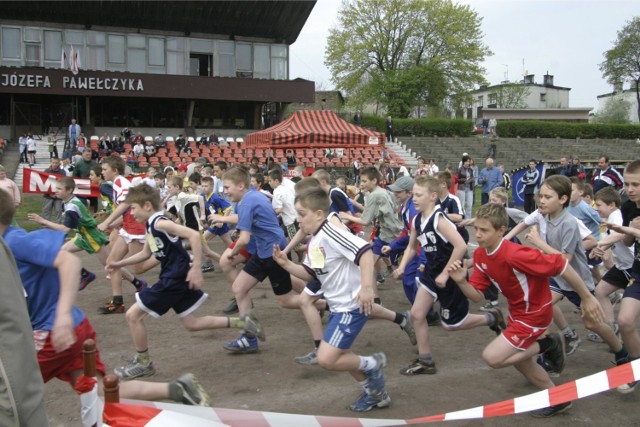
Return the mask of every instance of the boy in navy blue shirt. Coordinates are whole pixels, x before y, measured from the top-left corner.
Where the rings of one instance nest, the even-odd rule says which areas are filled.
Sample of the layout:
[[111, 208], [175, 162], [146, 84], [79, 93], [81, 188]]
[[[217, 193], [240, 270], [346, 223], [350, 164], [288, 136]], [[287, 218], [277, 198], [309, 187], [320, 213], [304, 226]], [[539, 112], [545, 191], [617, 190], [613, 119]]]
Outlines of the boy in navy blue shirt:
[[[188, 331], [196, 331], [221, 328], [238, 328], [259, 336], [264, 339], [261, 327], [250, 313], [245, 312], [240, 318], [230, 318], [219, 316], [210, 316], [196, 317], [192, 314], [209, 296], [201, 290], [203, 280], [200, 263], [201, 253], [200, 234], [195, 230], [176, 224], [163, 214], [158, 192], [145, 183], [131, 189], [126, 198], [131, 207], [131, 212], [137, 222], [146, 223], [146, 242], [142, 251], [125, 259], [107, 264], [108, 270], [142, 262], [153, 255], [161, 262], [161, 270], [159, 280], [155, 285], [136, 293], [136, 302], [127, 312], [126, 316], [137, 353], [132, 361], [114, 371], [121, 378], [126, 380], [153, 375], [156, 372], [148, 353], [148, 339], [144, 319], [148, 314], [157, 319], [171, 309], [175, 311]], [[180, 240], [185, 239], [189, 241], [193, 254], [193, 261]]]

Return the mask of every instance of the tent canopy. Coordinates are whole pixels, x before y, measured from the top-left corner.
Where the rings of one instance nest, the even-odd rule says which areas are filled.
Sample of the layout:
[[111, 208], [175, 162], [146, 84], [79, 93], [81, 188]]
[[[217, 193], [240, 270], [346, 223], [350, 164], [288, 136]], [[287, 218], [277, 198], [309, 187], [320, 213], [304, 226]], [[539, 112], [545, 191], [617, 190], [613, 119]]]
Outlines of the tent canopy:
[[373, 145], [383, 145], [385, 141], [384, 134], [366, 129], [349, 123], [341, 118], [334, 111], [320, 110], [299, 110], [282, 122], [269, 128], [246, 135], [246, 146], [250, 148], [279, 148], [283, 149], [296, 148], [327, 148], [350, 147], [367, 147]]

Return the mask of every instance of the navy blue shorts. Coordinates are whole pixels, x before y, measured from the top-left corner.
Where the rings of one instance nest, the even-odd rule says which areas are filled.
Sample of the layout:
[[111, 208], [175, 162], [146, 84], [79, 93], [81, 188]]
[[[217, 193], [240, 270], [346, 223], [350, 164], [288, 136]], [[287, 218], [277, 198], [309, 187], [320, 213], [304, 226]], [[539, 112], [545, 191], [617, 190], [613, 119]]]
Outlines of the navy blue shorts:
[[[551, 292], [561, 295], [566, 298], [577, 307], [580, 308], [581, 303], [581, 299], [579, 295], [574, 291], [570, 291], [561, 289], [555, 279], [551, 278], [550, 277], [549, 281]], [[594, 293], [592, 290], [591, 292], [592, 296]]]
[[180, 279], [163, 279], [151, 286], [135, 294], [136, 301], [140, 305], [141, 309], [155, 318], [159, 318], [172, 308], [180, 317], [184, 317], [194, 312], [206, 299], [209, 296], [201, 290], [195, 290], [189, 289], [188, 284], [184, 278]]
[[323, 341], [332, 346], [344, 350], [349, 349], [366, 323], [368, 318], [364, 313], [360, 313], [358, 309], [350, 312], [331, 312], [324, 332]]
[[609, 284], [619, 288], [624, 289], [632, 283], [632, 276], [630, 270], [619, 270], [615, 265], [610, 269], [608, 270], [602, 278], [603, 281]]
[[634, 280], [634, 282], [628, 286], [627, 287], [623, 293], [623, 298], [632, 298], [638, 300], [640, 300], [640, 281], [636, 280]]
[[260, 258], [256, 255], [252, 255], [242, 270], [259, 281], [262, 281], [268, 277], [271, 283], [272, 289], [275, 295], [284, 295], [292, 291], [291, 277], [290, 274], [274, 261], [272, 257], [266, 258]]
[[384, 241], [377, 237], [373, 240], [372, 247], [372, 252], [376, 255], [382, 257], [388, 257], [393, 265], [398, 265], [399, 258], [403, 255], [403, 251], [398, 252], [392, 251], [387, 254], [382, 254], [382, 247], [388, 245], [388, 243]]
[[462, 292], [456, 282], [451, 279], [448, 280], [445, 287], [441, 288], [437, 286], [433, 277], [425, 270], [421, 278], [417, 279], [419, 286], [426, 290], [429, 294], [433, 296], [434, 300], [440, 302], [440, 314], [442, 322], [451, 327], [455, 327], [461, 325], [469, 314], [469, 303], [467, 298]]

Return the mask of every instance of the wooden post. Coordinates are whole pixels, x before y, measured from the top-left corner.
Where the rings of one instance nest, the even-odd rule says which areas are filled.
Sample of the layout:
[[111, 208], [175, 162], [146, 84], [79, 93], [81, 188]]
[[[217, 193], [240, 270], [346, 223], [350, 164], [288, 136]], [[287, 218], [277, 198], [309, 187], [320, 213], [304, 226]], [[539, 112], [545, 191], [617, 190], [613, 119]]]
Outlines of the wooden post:
[[90, 378], [96, 377], [96, 359], [95, 355], [96, 351], [96, 342], [92, 339], [86, 339], [83, 344], [83, 366], [84, 376]]
[[119, 380], [117, 376], [113, 374], [108, 374], [103, 378], [104, 391], [105, 403], [119, 403]]

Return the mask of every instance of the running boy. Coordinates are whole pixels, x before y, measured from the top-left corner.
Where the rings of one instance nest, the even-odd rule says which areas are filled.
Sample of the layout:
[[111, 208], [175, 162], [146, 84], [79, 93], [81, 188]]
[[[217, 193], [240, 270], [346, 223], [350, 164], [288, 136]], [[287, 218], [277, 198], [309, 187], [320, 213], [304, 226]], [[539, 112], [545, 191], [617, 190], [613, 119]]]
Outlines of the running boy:
[[[246, 313], [239, 318], [230, 318], [218, 316], [195, 317], [192, 313], [204, 302], [208, 295], [201, 290], [203, 280], [200, 263], [201, 254], [199, 233], [186, 227], [176, 224], [163, 214], [160, 199], [156, 190], [144, 183], [129, 190], [126, 201], [131, 207], [131, 212], [138, 222], [146, 223], [146, 242], [142, 251], [125, 259], [107, 264], [107, 269], [111, 270], [144, 261], [152, 255], [161, 262], [161, 270], [158, 282], [152, 287], [143, 289], [136, 294], [136, 303], [127, 311], [126, 316], [137, 353], [130, 363], [113, 370], [119, 377], [126, 380], [150, 376], [156, 372], [148, 352], [148, 338], [144, 319], [148, 314], [157, 319], [171, 309], [178, 314], [184, 327], [189, 331], [224, 328], [238, 328], [259, 336], [264, 339], [262, 329], [250, 312]], [[181, 239], [189, 240], [193, 253], [193, 261], [182, 244]]]
[[[555, 387], [548, 374], [535, 360], [537, 354], [544, 354], [556, 373], [564, 370], [565, 356], [562, 335], [557, 333], [540, 338], [551, 324], [553, 317], [552, 301], [548, 283], [549, 276], [561, 276], [582, 299], [583, 314], [590, 323], [601, 323], [604, 315], [602, 309], [565, 258], [561, 254], [546, 255], [535, 249], [504, 240], [503, 236], [508, 224], [508, 217], [504, 207], [492, 202], [480, 207], [475, 216], [475, 234], [479, 247], [474, 253], [474, 269], [469, 281], [466, 280], [467, 272], [460, 261], [456, 261], [447, 270], [466, 297], [475, 302], [484, 300], [484, 291], [494, 283], [499, 288], [508, 301], [509, 310], [508, 327], [483, 350], [483, 358], [489, 366], [496, 369], [508, 366], [514, 366], [531, 383], [540, 389]], [[571, 407], [571, 402], [547, 407], [532, 414], [537, 417], [549, 417], [563, 412]]]
[[442, 325], [446, 330], [460, 330], [483, 326], [487, 326], [499, 335], [505, 325], [502, 313], [498, 308], [488, 308], [485, 314], [470, 314], [468, 301], [454, 281], [449, 278], [448, 269], [454, 261], [461, 261], [468, 247], [454, 225], [437, 205], [440, 192], [440, 183], [436, 177], [420, 176], [415, 179], [413, 195], [416, 208], [420, 213], [413, 218], [410, 240], [401, 262], [393, 276], [400, 278], [415, 255], [419, 242], [422, 246], [427, 258], [427, 264], [419, 281], [415, 301], [411, 309], [411, 316], [416, 334], [419, 356], [408, 366], [399, 371], [404, 375], [435, 374], [437, 370], [431, 353], [426, 316], [436, 300], [440, 301], [440, 314]]
[[328, 370], [349, 372], [355, 380], [360, 383], [364, 391], [355, 402], [350, 405], [351, 410], [359, 412], [369, 411], [375, 407], [384, 408], [392, 402], [386, 391], [383, 370], [386, 365], [386, 357], [384, 353], [376, 353], [370, 356], [358, 356], [350, 350], [355, 339], [364, 326], [368, 317], [374, 309], [373, 297], [374, 279], [373, 271], [374, 263], [370, 245], [342, 228], [333, 225], [327, 221], [330, 200], [322, 189], [312, 189], [296, 197], [296, 208], [301, 229], [307, 234], [313, 236], [308, 244], [307, 256], [302, 266], [294, 264], [277, 246], [274, 250], [274, 258], [279, 265], [298, 277], [315, 284], [313, 290], [308, 286], [304, 291], [310, 294], [324, 295], [331, 308], [331, 314], [321, 343], [317, 351], [317, 359], [320, 366]]

